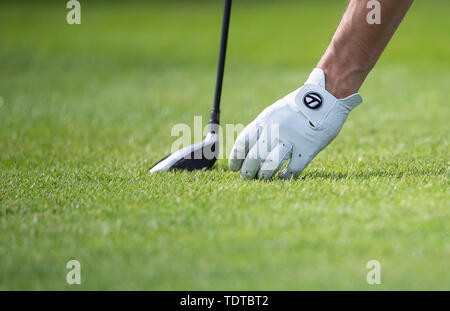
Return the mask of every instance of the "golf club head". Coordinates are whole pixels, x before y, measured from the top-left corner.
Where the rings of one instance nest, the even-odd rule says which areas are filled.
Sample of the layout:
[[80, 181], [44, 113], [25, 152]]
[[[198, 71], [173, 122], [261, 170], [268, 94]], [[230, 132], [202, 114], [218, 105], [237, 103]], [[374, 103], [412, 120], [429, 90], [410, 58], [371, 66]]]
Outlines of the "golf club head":
[[163, 172], [173, 170], [187, 170], [189, 171], [205, 169], [210, 169], [216, 161], [219, 148], [218, 143], [219, 141], [217, 132], [210, 132], [204, 141], [183, 148], [162, 159], [150, 168], [150, 173]]

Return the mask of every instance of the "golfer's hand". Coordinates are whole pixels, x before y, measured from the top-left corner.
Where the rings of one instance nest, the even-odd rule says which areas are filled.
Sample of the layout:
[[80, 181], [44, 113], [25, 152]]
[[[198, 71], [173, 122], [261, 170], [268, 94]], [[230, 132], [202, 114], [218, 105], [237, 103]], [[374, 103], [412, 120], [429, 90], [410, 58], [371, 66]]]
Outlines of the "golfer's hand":
[[320, 151], [328, 145], [338, 134], [350, 111], [362, 102], [361, 96], [357, 93], [343, 99], [338, 99], [325, 90], [325, 76], [323, 71], [319, 69], [314, 69], [305, 85], [267, 108], [240, 133], [232, 149], [229, 159], [230, 170], [237, 171], [241, 170], [241, 179], [250, 179], [254, 178], [269, 179], [273, 177], [286, 161], [290, 160], [285, 169], [279, 173], [279, 178], [296, 178]]

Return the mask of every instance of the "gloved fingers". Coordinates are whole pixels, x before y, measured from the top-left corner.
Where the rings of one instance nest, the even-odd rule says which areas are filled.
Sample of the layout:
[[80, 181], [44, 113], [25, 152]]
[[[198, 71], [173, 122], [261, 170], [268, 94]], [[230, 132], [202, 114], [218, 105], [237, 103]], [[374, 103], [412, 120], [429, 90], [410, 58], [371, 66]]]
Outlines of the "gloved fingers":
[[297, 178], [310, 162], [313, 158], [309, 156], [298, 151], [294, 150], [294, 152], [292, 152], [292, 156], [290, 162], [282, 172], [280, 172], [278, 176], [282, 179], [289, 179], [293, 178], [293, 179]]
[[260, 126], [257, 126], [255, 122], [252, 122], [239, 134], [236, 140], [230, 153], [229, 160], [229, 166], [232, 171], [239, 171], [245, 158], [246, 158], [247, 154], [256, 142], [258, 138], [260, 130]]
[[291, 157], [292, 152], [292, 147], [289, 143], [279, 142], [269, 154], [263, 162], [258, 173], [258, 178], [265, 179], [271, 179], [287, 160]]
[[262, 131], [261, 135], [256, 143], [250, 150], [247, 155], [242, 165], [241, 170], [241, 179], [250, 179], [254, 178], [257, 174], [262, 163], [267, 157], [271, 151], [273, 143], [271, 141], [269, 136], [268, 136], [266, 131]]

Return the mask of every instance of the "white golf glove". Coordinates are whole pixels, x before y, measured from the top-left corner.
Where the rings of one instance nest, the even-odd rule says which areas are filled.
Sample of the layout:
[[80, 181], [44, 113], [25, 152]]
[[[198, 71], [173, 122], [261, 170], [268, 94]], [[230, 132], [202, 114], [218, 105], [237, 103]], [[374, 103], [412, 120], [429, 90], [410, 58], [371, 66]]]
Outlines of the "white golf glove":
[[241, 170], [241, 179], [250, 179], [254, 178], [269, 179], [273, 177], [286, 161], [290, 160], [285, 169], [279, 173], [279, 178], [296, 178], [320, 151], [328, 145], [338, 134], [350, 111], [362, 102], [362, 98], [358, 92], [344, 99], [338, 99], [325, 90], [325, 75], [323, 71], [317, 68], [312, 71], [305, 85], [268, 107], [240, 133], [232, 149], [229, 160], [230, 169], [234, 171]]

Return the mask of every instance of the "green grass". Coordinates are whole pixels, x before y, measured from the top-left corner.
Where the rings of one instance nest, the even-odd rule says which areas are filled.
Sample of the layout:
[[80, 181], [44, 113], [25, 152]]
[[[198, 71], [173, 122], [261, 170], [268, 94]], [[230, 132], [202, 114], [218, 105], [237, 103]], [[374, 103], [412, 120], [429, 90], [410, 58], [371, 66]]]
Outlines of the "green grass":
[[[220, 160], [212, 171], [151, 176], [148, 172], [150, 165], [171, 150], [171, 127], [178, 122], [193, 125], [193, 115], [202, 115], [206, 123], [213, 95], [221, 18], [221, 1], [166, 3], [82, 2], [82, 25], [66, 25], [64, 2], [1, 3], [0, 14], [0, 250], [0, 289], [144, 289], [148, 290], [253, 289], [359, 289], [450, 289], [450, 231], [448, 167], [450, 56], [448, 1], [417, 1], [361, 92], [366, 101], [352, 113], [337, 140], [317, 157], [297, 181], [241, 181], [238, 174], [228, 171], [226, 159]], [[235, 1], [231, 23], [229, 49], [223, 97], [223, 123], [249, 123], [263, 108], [302, 84], [325, 48], [344, 8], [344, 1], [295, 1], [283, 3]], [[66, 285], [66, 262], [72, 258], [81, 261], [82, 286]], [[370, 286], [366, 283], [366, 263], [373, 258], [381, 262], [382, 285]]]

